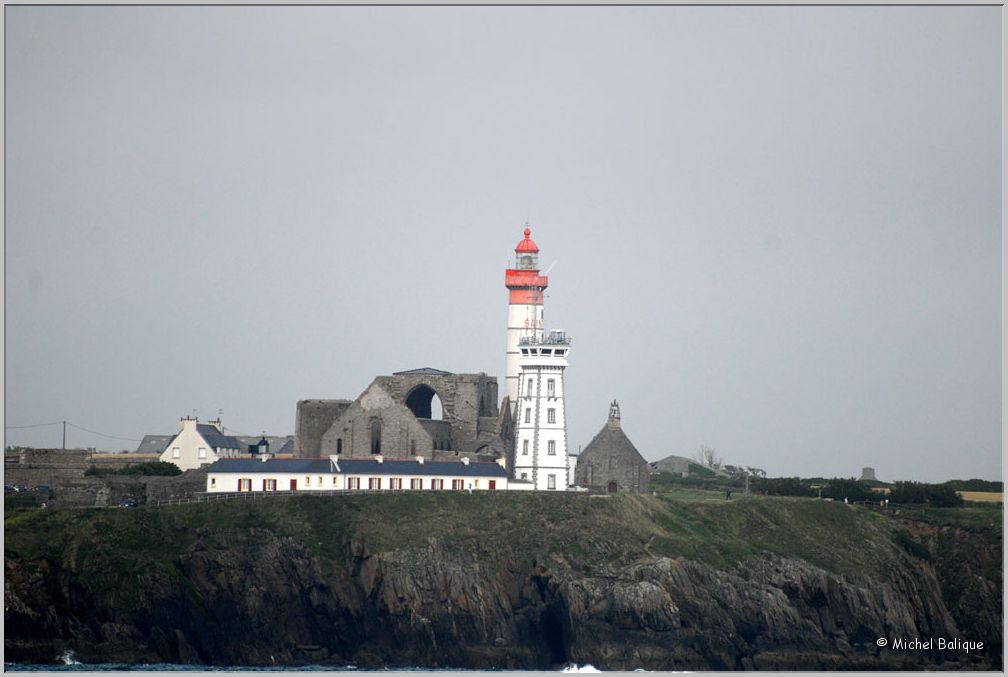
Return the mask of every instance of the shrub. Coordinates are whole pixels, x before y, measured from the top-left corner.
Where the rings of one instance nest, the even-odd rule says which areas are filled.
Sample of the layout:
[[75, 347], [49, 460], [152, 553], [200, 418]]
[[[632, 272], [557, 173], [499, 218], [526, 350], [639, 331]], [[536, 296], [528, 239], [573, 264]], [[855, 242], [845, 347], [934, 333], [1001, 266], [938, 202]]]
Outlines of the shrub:
[[892, 487], [888, 497], [891, 502], [903, 504], [927, 504], [940, 507], [957, 507], [963, 505], [963, 500], [953, 488], [947, 484], [938, 485], [913, 482], [895, 482]]
[[177, 466], [171, 463], [159, 461], [152, 461], [128, 465], [118, 469], [110, 468], [103, 468], [96, 466], [91, 466], [83, 473], [87, 476], [126, 475], [157, 476], [174, 476], [182, 473], [181, 469]]
[[894, 532], [894, 541], [910, 554], [925, 561], [931, 561], [930, 553], [926, 546], [917, 541], [905, 530], [898, 530]]

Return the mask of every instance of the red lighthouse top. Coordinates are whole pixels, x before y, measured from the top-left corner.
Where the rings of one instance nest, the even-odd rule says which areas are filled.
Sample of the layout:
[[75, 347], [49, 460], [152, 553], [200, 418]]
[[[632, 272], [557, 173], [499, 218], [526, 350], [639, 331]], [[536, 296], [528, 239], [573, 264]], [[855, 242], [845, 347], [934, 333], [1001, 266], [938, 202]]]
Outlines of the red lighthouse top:
[[539, 249], [535, 242], [530, 239], [530, 228], [526, 227], [524, 231], [524, 239], [520, 241], [515, 250], [518, 253], [538, 253]]

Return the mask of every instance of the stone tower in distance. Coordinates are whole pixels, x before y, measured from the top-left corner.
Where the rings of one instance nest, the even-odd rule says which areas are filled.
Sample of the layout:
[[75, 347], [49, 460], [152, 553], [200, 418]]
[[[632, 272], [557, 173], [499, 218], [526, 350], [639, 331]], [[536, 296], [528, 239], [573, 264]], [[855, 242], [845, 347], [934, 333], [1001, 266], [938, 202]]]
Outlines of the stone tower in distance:
[[520, 241], [515, 250], [515, 268], [505, 269], [505, 285], [509, 291], [509, 308], [508, 312], [505, 395], [509, 398], [513, 411], [519, 389], [519, 360], [520, 354], [519, 341], [524, 338], [542, 338], [544, 325], [543, 312], [543, 301], [544, 291], [548, 285], [548, 277], [539, 275], [539, 248], [530, 237], [530, 230], [527, 226], [524, 231], [524, 239]]

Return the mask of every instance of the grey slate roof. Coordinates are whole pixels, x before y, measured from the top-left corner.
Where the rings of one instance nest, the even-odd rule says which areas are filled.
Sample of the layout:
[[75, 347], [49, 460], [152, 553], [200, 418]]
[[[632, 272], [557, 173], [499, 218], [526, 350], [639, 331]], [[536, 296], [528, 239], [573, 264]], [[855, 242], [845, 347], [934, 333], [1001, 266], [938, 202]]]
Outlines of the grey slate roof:
[[247, 449], [235, 437], [231, 436], [222, 435], [215, 426], [207, 424], [196, 424], [197, 431], [213, 449], [221, 448], [242, 450]]
[[452, 375], [451, 372], [436, 369], [429, 367], [425, 367], [422, 368], [403, 371], [395, 372], [392, 374], [396, 376], [413, 375], [421, 375], [444, 376]]
[[271, 459], [264, 461], [249, 459], [221, 459], [210, 465], [207, 472], [216, 473], [261, 473], [265, 472], [323, 474], [406, 476], [485, 477], [507, 478], [507, 472], [498, 463], [474, 462], [467, 465], [459, 461], [442, 462], [426, 461], [422, 464], [416, 461], [386, 460], [382, 463], [369, 459], [344, 459], [339, 461], [340, 471], [336, 473], [328, 459]]
[[163, 452], [171, 440], [174, 439], [175, 435], [151, 435], [149, 434], [144, 436], [137, 448], [135, 453], [155, 453], [159, 454]]
[[647, 464], [647, 463], [620, 427], [612, 427], [607, 424], [600, 431], [581, 452], [579, 459], [591, 460], [596, 456], [603, 458], [614, 455], [629, 459], [639, 460], [640, 463]]

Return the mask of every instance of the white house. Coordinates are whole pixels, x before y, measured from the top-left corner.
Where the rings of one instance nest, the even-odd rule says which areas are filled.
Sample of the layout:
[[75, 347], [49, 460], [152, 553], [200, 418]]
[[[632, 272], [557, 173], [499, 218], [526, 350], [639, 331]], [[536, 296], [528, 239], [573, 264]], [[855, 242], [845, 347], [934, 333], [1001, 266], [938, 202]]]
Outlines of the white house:
[[489, 462], [471, 462], [466, 457], [458, 461], [429, 461], [420, 456], [415, 460], [385, 460], [380, 456], [370, 459], [343, 459], [332, 455], [327, 459], [220, 459], [208, 467], [207, 492], [246, 492], [301, 491], [305, 492], [364, 491], [448, 490], [463, 491], [507, 490], [509, 486], [508, 473], [500, 464]]
[[207, 424], [200, 424], [196, 418], [185, 417], [180, 420], [181, 430], [168, 443], [161, 454], [159, 461], [172, 463], [184, 470], [194, 469], [203, 465], [213, 463], [224, 457], [232, 457], [248, 452], [236, 437], [223, 435], [220, 420], [211, 421]]

